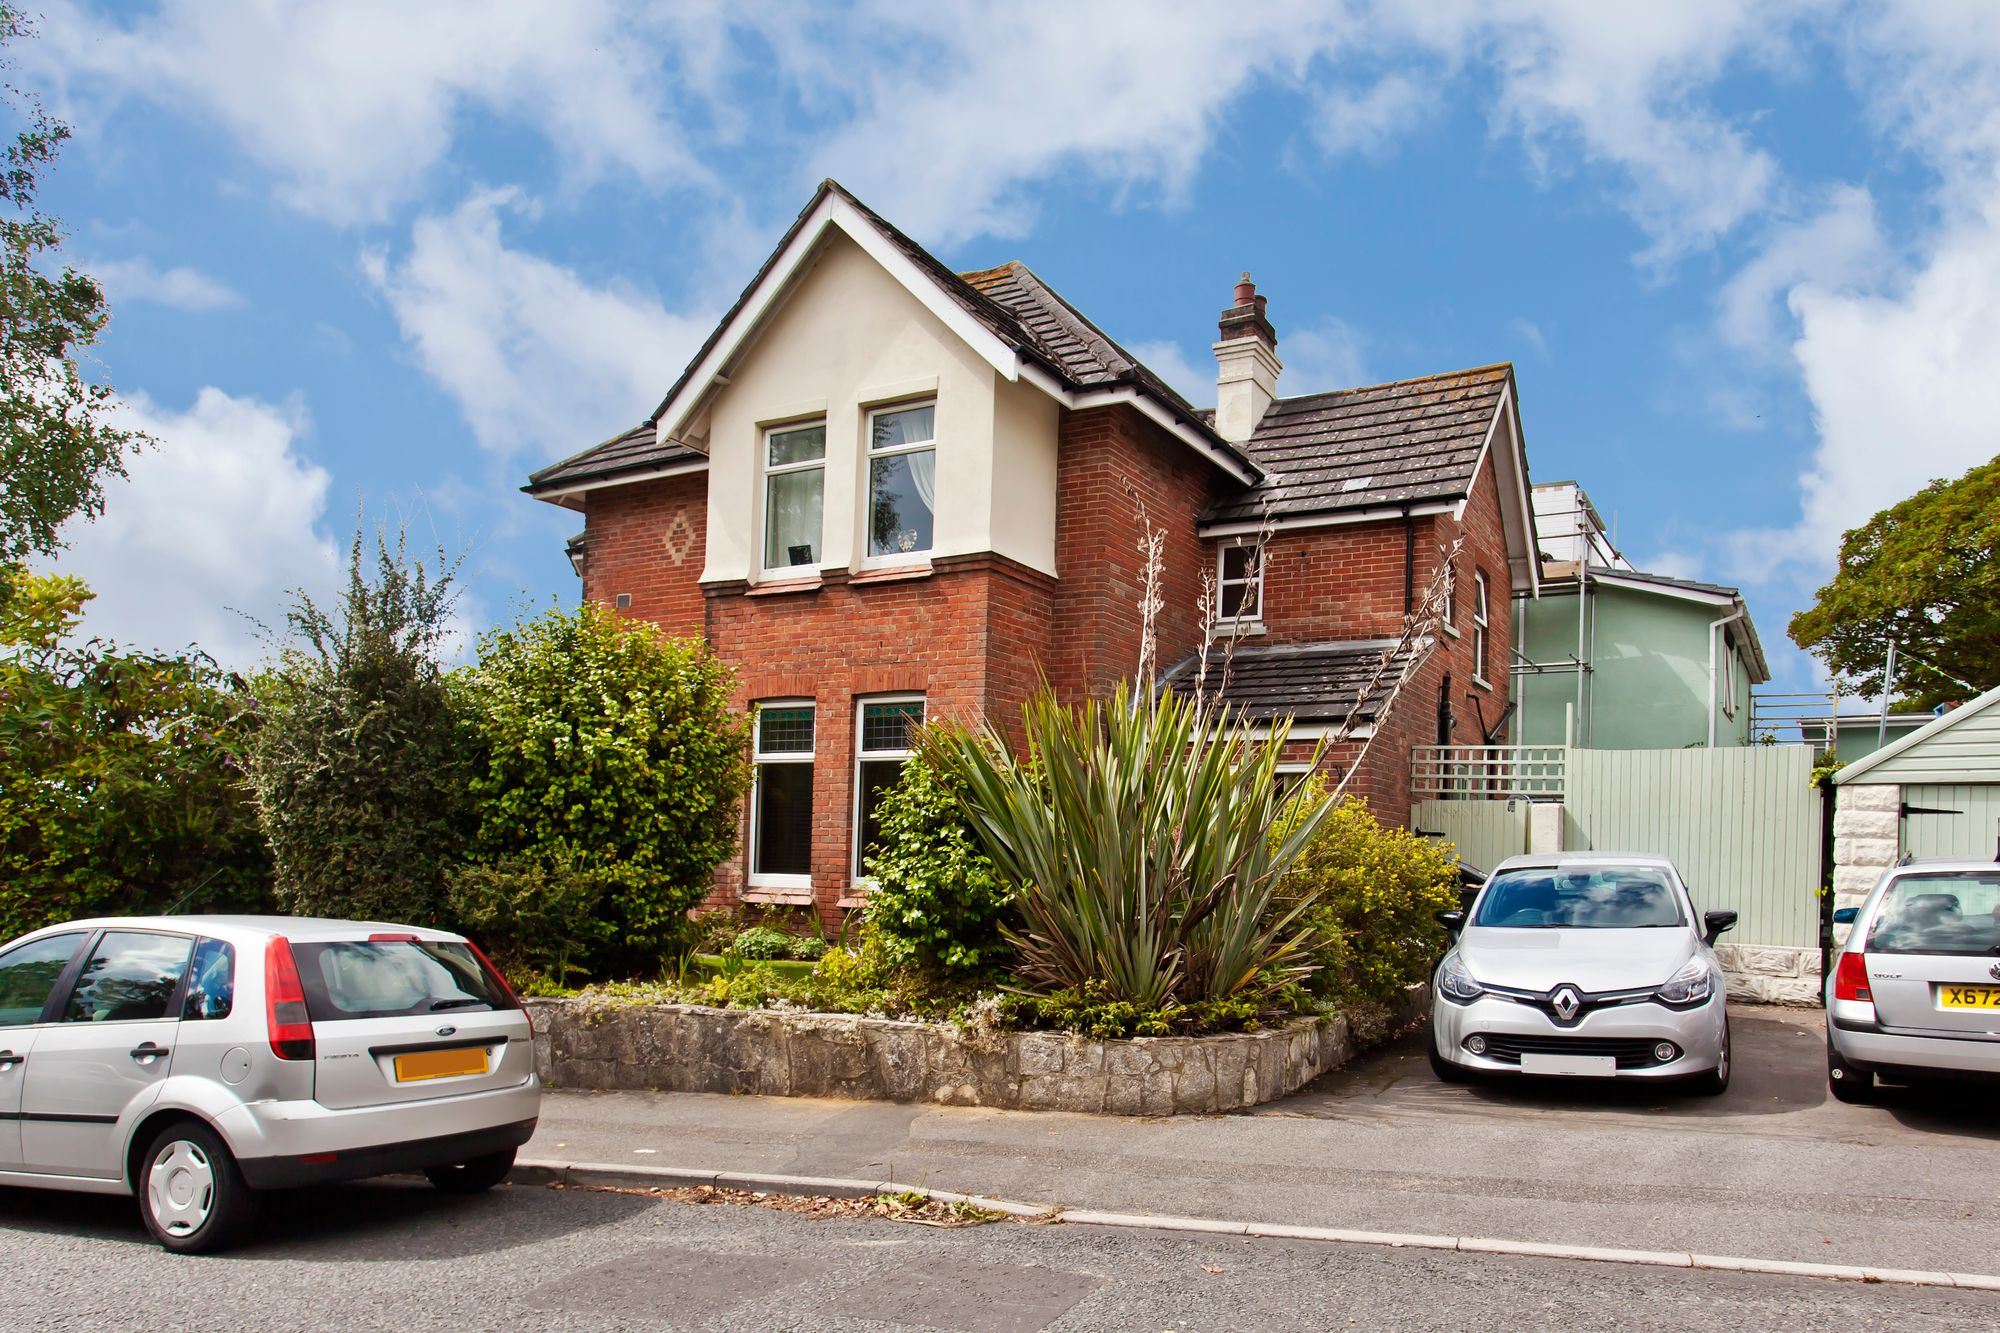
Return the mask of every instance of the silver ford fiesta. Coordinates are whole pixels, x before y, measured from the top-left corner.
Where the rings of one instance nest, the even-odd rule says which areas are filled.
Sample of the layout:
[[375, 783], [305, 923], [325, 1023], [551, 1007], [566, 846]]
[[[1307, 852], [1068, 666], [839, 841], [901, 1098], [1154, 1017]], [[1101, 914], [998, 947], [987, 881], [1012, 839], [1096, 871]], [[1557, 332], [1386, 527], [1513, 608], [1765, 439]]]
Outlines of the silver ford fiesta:
[[1720, 1094], [1730, 1081], [1730, 1039], [1722, 974], [1710, 946], [1737, 921], [1734, 911], [1709, 911], [1699, 923], [1687, 888], [1671, 862], [1661, 857], [1598, 853], [1510, 857], [1493, 872], [1467, 912], [1441, 912], [1440, 919], [1458, 936], [1433, 975], [1430, 1062], [1439, 1079], [1455, 1083], [1477, 1074], [1518, 1074], [1613, 1079], [1689, 1080], [1698, 1091]]

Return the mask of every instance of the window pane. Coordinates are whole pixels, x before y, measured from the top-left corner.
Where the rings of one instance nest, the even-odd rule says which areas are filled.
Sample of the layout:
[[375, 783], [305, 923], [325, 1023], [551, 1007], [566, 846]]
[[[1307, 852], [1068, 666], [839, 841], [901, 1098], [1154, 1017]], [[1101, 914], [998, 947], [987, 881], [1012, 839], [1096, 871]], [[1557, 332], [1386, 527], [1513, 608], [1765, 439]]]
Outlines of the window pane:
[[869, 555], [873, 556], [906, 554], [927, 551], [932, 548], [935, 454], [931, 449], [874, 459], [871, 466]]
[[1223, 548], [1222, 563], [1222, 577], [1225, 582], [1256, 578], [1258, 548], [1253, 546], [1229, 546]]
[[769, 754], [788, 753], [811, 754], [814, 746], [814, 710], [811, 706], [761, 707], [758, 712], [758, 751]]
[[0, 955], [0, 1027], [37, 1023], [57, 980], [86, 938], [81, 932], [44, 938]]
[[196, 945], [190, 970], [190, 979], [182, 1011], [183, 1020], [216, 1020], [228, 1017], [232, 1009], [235, 953], [233, 945], [215, 939], [201, 939]]
[[1986, 957], [2000, 950], [2000, 871], [1988, 874], [1915, 874], [1899, 877], [1884, 893], [1866, 944], [1868, 953], [1965, 955]]
[[926, 406], [876, 414], [872, 420], [872, 446], [875, 450], [934, 440], [934, 406]]
[[896, 785], [907, 761], [899, 759], [870, 760], [860, 763], [860, 815], [857, 863], [865, 875], [869, 858], [876, 852], [880, 837], [879, 803], [883, 794]]
[[1254, 583], [1226, 583], [1220, 588], [1220, 610], [1222, 619], [1253, 618], [1259, 614], [1258, 589]]
[[412, 941], [357, 941], [293, 946], [310, 1017], [316, 1022], [467, 1011], [500, 1010], [512, 1005], [467, 946], [452, 942]]
[[916, 730], [923, 724], [925, 705], [921, 699], [901, 702], [870, 703], [863, 706], [861, 748], [863, 752], [895, 751], [906, 752], [912, 748]]
[[753, 874], [810, 874], [813, 768], [810, 763], [760, 763], [757, 772], [757, 820]]
[[769, 465], [774, 467], [823, 459], [825, 452], [825, 428], [823, 424], [784, 431], [773, 431], [768, 437]]
[[63, 1016], [64, 1022], [86, 1022], [158, 1019], [166, 1017], [168, 1003], [187, 964], [193, 941], [187, 938], [135, 932], [107, 932], [78, 978]]
[[775, 569], [815, 563], [819, 557], [822, 529], [823, 468], [814, 468], [795, 472], [775, 474], [767, 478], [766, 534], [764, 559], [766, 568]]

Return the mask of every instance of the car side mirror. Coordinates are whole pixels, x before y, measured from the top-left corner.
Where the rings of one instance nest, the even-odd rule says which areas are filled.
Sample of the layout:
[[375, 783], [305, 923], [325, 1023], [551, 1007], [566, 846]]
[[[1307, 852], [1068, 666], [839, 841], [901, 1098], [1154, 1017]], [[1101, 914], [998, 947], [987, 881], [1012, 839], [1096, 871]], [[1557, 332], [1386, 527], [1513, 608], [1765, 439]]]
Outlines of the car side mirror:
[[1436, 912], [1436, 918], [1440, 925], [1450, 932], [1455, 933], [1462, 929], [1465, 921], [1465, 912], [1457, 909], [1447, 909]]
[[1832, 923], [1838, 925], [1852, 925], [1858, 917], [1858, 909], [1854, 907], [1835, 908], [1832, 917]]
[[1705, 928], [1704, 943], [1712, 946], [1721, 934], [1735, 927], [1738, 920], [1738, 913], [1731, 910], [1716, 910], [1706, 912], [1703, 919]]

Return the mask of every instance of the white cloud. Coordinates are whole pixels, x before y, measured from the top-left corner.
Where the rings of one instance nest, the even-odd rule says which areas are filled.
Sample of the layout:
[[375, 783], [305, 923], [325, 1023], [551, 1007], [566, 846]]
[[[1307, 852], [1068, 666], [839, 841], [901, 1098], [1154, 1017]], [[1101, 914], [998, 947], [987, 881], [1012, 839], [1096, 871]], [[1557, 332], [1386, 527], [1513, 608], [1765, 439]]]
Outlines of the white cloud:
[[1806, 220], [1779, 228], [1758, 255], [1728, 279], [1717, 297], [1718, 329], [1724, 341], [1737, 350], [1782, 355], [1787, 337], [1779, 328], [1777, 313], [1794, 287], [1809, 280], [1820, 286], [1844, 286], [1883, 271], [1887, 266], [1872, 197], [1864, 187], [1846, 185], [1835, 188], [1824, 209]]
[[221, 281], [190, 267], [177, 266], [162, 270], [143, 257], [123, 260], [80, 261], [78, 267], [99, 281], [114, 304], [121, 300], [148, 302], [194, 314], [240, 306], [243, 298]]
[[1506, 321], [1504, 331], [1534, 352], [1539, 358], [1546, 360], [1549, 356], [1549, 345], [1545, 334], [1538, 324], [1524, 317], [1516, 317]]
[[1200, 369], [1190, 362], [1180, 344], [1165, 340], [1132, 343], [1129, 348], [1133, 356], [1159, 376], [1196, 407], [1213, 406], [1217, 395], [1216, 372], [1213, 365]]
[[285, 201], [311, 214], [342, 222], [380, 220], [447, 156], [464, 113], [481, 108], [525, 124], [547, 139], [572, 177], [589, 181], [616, 170], [652, 185], [703, 179], [664, 103], [669, 90], [707, 85], [714, 69], [684, 67], [679, 54], [713, 52], [714, 16], [700, 5], [642, 11], [618, 0], [570, 0], [556, 9], [528, 0], [297, 0], [166, 0], [156, 12], [111, 18], [76, 7], [58, 9], [42, 23], [43, 40], [23, 45], [19, 58], [60, 78], [73, 98], [136, 95], [198, 113], [229, 130], [254, 160], [279, 176]]
[[1408, 75], [1391, 72], [1364, 89], [1352, 91], [1336, 86], [1319, 99], [1313, 133], [1320, 146], [1330, 154], [1352, 152], [1371, 157], [1383, 157], [1403, 136], [1436, 115], [1443, 107], [1433, 87], [1427, 87]]
[[527, 208], [516, 191], [478, 192], [449, 215], [421, 218], [414, 226], [408, 251], [398, 259], [379, 252], [364, 257], [364, 270], [388, 302], [421, 367], [454, 398], [481, 445], [504, 455], [525, 452], [548, 459], [575, 451], [645, 418], [709, 332], [715, 316], [671, 314], [648, 294], [616, 284], [595, 287], [573, 270], [507, 246], [500, 227], [503, 212]]
[[276, 406], [208, 387], [184, 413], [165, 408], [138, 394], [125, 398], [124, 422], [153, 434], [159, 443], [130, 457], [127, 479], [107, 483], [104, 513], [94, 522], [74, 521], [63, 529], [70, 546], [56, 568], [85, 578], [98, 595], [85, 616], [84, 630], [145, 650], [174, 650], [194, 643], [230, 667], [248, 667], [265, 654], [251, 618], [281, 629], [289, 590], [300, 587], [322, 596], [337, 580], [341, 559], [321, 527], [331, 477], [297, 448], [308, 426], [298, 405]]
[[1353, 327], [1336, 317], [1326, 316], [1296, 330], [1280, 330], [1279, 357], [1285, 367], [1280, 379], [1280, 393], [1286, 397], [1361, 386], [1371, 382], [1363, 357], [1363, 338]]

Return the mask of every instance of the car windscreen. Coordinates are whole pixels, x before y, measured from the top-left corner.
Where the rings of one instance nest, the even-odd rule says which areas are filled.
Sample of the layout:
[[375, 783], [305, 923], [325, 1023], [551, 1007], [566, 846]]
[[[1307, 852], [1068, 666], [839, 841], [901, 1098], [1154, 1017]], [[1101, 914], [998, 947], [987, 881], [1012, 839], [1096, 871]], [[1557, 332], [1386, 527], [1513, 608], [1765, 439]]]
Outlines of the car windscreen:
[[1910, 873], [1898, 876], [1885, 888], [1868, 934], [1865, 950], [1869, 953], [1957, 955], [2000, 955], [2000, 870], [1989, 872]]
[[411, 940], [372, 940], [328, 943], [296, 943], [292, 946], [311, 1019], [316, 1022], [512, 1008], [511, 999], [465, 943]]
[[1472, 925], [1486, 927], [1533, 929], [1618, 929], [1675, 927], [1685, 924], [1678, 897], [1667, 873], [1643, 866], [1566, 866], [1558, 868], [1525, 868], [1495, 874], [1480, 898]]

